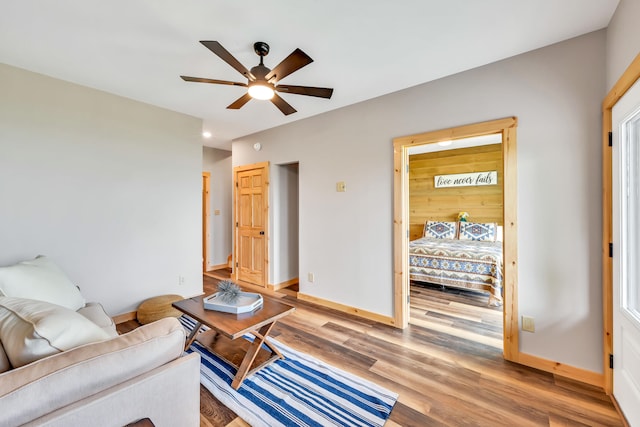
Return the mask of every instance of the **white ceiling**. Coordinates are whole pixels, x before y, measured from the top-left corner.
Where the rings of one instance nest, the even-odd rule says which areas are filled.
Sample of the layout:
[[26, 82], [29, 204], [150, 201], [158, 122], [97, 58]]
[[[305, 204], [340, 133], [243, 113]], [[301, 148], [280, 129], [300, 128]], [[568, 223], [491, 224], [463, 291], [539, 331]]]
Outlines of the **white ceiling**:
[[[0, 62], [205, 119], [203, 129], [212, 131], [213, 137], [202, 141], [204, 145], [228, 149], [232, 139], [413, 86], [606, 27], [619, 0], [254, 0], [235, 1], [227, 0], [0, 0]], [[244, 88], [183, 82], [178, 75], [185, 75], [246, 82], [240, 74], [200, 44], [198, 40], [217, 40], [249, 69], [259, 61], [252, 48], [254, 41], [266, 41], [272, 48], [264, 63], [271, 69], [298, 46], [316, 61], [286, 78], [281, 83], [335, 88], [331, 100], [295, 95], [282, 95], [298, 112], [286, 117], [271, 102], [252, 100], [240, 110], [227, 110], [226, 106], [243, 94]]]

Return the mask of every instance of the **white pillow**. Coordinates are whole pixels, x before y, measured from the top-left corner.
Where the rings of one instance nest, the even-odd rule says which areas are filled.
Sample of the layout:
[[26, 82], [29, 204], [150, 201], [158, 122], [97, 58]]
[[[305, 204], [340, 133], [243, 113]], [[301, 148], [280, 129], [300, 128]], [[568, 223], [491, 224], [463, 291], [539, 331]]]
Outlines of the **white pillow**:
[[0, 267], [0, 295], [44, 301], [63, 306], [73, 310], [77, 310], [85, 305], [85, 301], [78, 289], [55, 263], [50, 259], [44, 256], [40, 256], [33, 260], [21, 262], [12, 266]]
[[0, 297], [0, 339], [11, 365], [15, 368], [22, 366], [44, 357], [77, 347], [84, 344], [105, 340], [111, 337], [99, 327], [81, 315], [70, 309], [47, 302], [13, 297]]

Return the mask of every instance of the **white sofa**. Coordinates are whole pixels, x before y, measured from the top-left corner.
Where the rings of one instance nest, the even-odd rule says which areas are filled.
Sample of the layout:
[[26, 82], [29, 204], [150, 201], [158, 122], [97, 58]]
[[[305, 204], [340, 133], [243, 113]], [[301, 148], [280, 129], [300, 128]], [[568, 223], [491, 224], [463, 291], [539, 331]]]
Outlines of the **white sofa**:
[[157, 426], [198, 426], [200, 417], [200, 358], [198, 354], [183, 355], [185, 331], [175, 318], [166, 318], [140, 327], [124, 335], [118, 335], [112, 321], [99, 304], [86, 304], [76, 287], [65, 282], [64, 274], [48, 259], [40, 257], [35, 260], [0, 268], [0, 426], [123, 426], [147, 417]]

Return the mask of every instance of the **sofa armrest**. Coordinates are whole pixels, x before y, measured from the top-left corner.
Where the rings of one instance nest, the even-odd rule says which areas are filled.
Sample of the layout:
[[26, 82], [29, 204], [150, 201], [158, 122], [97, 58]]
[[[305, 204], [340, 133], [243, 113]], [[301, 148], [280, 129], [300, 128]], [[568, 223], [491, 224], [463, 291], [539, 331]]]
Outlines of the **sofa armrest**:
[[166, 318], [141, 327], [126, 334], [101, 342], [84, 345], [68, 351], [50, 356], [13, 370], [0, 374], [0, 405], [3, 409], [2, 418], [10, 425], [22, 424], [77, 401], [107, 389], [153, 369], [181, 356], [183, 352], [185, 331], [176, 318]]
[[67, 406], [27, 423], [23, 427], [53, 427], [84, 426], [101, 427], [124, 426], [143, 418], [149, 418], [155, 427], [200, 427], [200, 354], [191, 353], [113, 387]]

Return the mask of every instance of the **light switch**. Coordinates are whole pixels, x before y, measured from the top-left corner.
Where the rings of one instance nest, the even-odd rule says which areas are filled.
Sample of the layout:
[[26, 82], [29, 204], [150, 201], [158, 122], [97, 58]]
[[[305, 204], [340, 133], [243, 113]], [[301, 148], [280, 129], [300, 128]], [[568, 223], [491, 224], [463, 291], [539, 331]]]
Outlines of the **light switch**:
[[339, 192], [346, 192], [346, 183], [344, 182], [338, 182], [336, 185], [336, 191]]
[[214, 210], [214, 215], [218, 216], [219, 214], [220, 216], [220, 211], [221, 210], [218, 209]]

